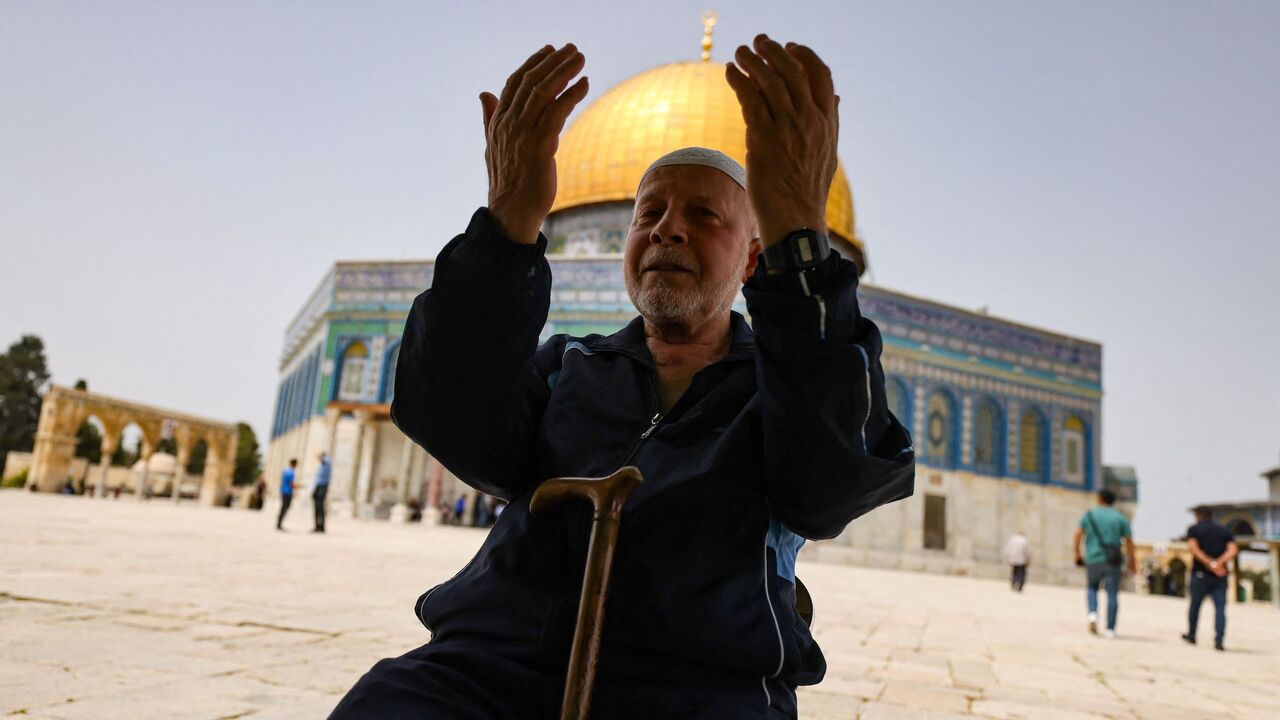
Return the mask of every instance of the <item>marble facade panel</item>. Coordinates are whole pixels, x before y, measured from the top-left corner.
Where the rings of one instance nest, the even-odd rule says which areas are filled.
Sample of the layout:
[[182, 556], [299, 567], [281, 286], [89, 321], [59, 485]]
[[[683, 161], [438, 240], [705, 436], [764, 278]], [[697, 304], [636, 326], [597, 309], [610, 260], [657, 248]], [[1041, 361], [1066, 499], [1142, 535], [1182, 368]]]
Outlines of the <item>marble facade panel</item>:
[[[1033, 561], [1030, 576], [1037, 582], [1064, 583], [1077, 580], [1069, 545], [1075, 526], [1092, 501], [1087, 495], [1049, 486], [1035, 486], [1017, 481], [961, 472], [936, 472], [923, 468], [917, 480], [917, 493], [906, 500], [884, 506], [856, 520], [841, 536], [829, 541], [819, 541], [807, 552], [819, 559], [839, 558], [860, 564], [992, 577], [1006, 576], [1009, 571], [1002, 558], [1004, 542], [1018, 529], [1026, 533], [1032, 544]], [[923, 546], [924, 505], [927, 494], [946, 497], [946, 550], [927, 550]]]

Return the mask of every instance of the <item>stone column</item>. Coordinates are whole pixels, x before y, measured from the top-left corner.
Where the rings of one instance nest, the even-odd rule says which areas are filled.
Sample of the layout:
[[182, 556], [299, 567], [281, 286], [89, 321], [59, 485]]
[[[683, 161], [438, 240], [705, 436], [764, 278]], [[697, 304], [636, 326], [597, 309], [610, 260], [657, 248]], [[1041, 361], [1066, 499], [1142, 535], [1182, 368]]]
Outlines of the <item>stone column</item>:
[[150, 497], [149, 474], [149, 468], [150, 460], [153, 451], [145, 441], [141, 445], [142, 472], [135, 488], [135, 499], [140, 502]]
[[198, 502], [205, 506], [217, 506], [221, 504], [226, 487], [230, 485], [229, 480], [228, 466], [224, 451], [210, 444], [206, 456], [205, 467], [201, 477], [198, 493]]
[[425, 500], [427, 473], [429, 458], [425, 450], [411, 440], [413, 457], [408, 495], [421, 506]]
[[115, 448], [115, 443], [104, 435], [100, 448], [101, 453], [100, 462], [100, 472], [99, 479], [95, 491], [100, 499], [105, 499], [107, 495], [106, 489], [110, 466], [111, 456], [114, 452]]
[[361, 443], [359, 462], [356, 466], [357, 470], [357, 490], [356, 515], [360, 517], [372, 517], [373, 513], [372, 497], [375, 489], [375, 479], [380, 423], [374, 419], [370, 413], [363, 412], [356, 414], [363, 427], [360, 436]]
[[358, 412], [353, 413], [356, 423], [356, 436], [352, 445], [355, 456], [352, 460], [351, 471], [348, 482], [347, 493], [347, 501], [350, 506], [350, 513], [352, 517], [359, 517], [360, 499], [359, 486], [360, 469], [363, 461], [364, 441], [366, 432], [366, 419], [363, 413]]
[[179, 445], [175, 463], [173, 480], [172, 485], [172, 501], [175, 505], [179, 503], [181, 499], [181, 487], [186, 474], [186, 467], [189, 460], [189, 443], [184, 443]]
[[442, 489], [444, 468], [438, 459], [430, 458], [430, 470], [428, 474], [426, 499], [423, 514], [423, 525], [439, 525], [441, 520], [441, 513], [439, 508], [440, 498]]
[[57, 434], [53, 432], [37, 431], [28, 485], [36, 485], [41, 492], [60, 492], [68, 478], [77, 441], [75, 436]]
[[397, 480], [396, 503], [391, 510], [390, 519], [394, 522], [407, 523], [410, 515], [407, 501], [413, 455], [414, 443], [407, 437], [403, 437], [403, 445], [401, 455], [401, 462]]

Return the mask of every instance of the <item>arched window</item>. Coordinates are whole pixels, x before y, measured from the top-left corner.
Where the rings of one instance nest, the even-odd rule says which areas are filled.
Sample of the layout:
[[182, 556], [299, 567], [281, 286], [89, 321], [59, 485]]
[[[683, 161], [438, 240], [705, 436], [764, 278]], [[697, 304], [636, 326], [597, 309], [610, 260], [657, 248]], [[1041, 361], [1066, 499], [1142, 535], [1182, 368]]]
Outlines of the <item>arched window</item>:
[[1063, 466], [1063, 478], [1065, 482], [1084, 486], [1086, 478], [1086, 453], [1085, 426], [1082, 420], [1075, 416], [1070, 416], [1064, 421], [1062, 440]]
[[942, 390], [936, 390], [930, 395], [926, 406], [925, 439], [925, 452], [926, 462], [943, 467], [954, 467], [956, 444], [954, 440], [954, 403], [950, 395]]
[[1253, 537], [1257, 534], [1254, 525], [1246, 519], [1235, 519], [1227, 522], [1226, 527], [1235, 537]]
[[1019, 469], [1022, 474], [1043, 481], [1048, 478], [1047, 447], [1046, 423], [1041, 412], [1034, 408], [1029, 408], [1023, 412], [1020, 422], [1020, 444]]
[[1004, 462], [1004, 431], [1001, 410], [994, 400], [987, 398], [980, 402], [974, 414], [974, 448], [973, 461], [976, 468], [980, 471], [993, 474], [1002, 474]]
[[338, 399], [345, 401], [361, 401], [363, 393], [363, 381], [369, 354], [367, 347], [361, 342], [357, 341], [350, 344], [343, 353], [340, 370]]
[[393, 402], [395, 390], [395, 382], [400, 344], [397, 340], [391, 347], [386, 354], [382, 376], [381, 401], [388, 404]]
[[886, 379], [885, 385], [887, 406], [896, 419], [905, 427], [910, 428], [908, 395], [905, 384], [899, 379], [890, 377]]

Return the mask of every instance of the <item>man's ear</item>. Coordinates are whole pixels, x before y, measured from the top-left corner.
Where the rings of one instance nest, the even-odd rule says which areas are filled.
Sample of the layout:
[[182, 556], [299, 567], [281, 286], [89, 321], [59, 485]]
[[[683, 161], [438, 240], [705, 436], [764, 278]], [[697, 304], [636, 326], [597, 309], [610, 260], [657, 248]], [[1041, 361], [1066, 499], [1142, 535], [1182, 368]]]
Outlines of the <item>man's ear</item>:
[[754, 275], [759, 260], [759, 256], [763, 251], [763, 245], [757, 236], [749, 241], [747, 250], [748, 256], [744, 274], [741, 280], [744, 283]]

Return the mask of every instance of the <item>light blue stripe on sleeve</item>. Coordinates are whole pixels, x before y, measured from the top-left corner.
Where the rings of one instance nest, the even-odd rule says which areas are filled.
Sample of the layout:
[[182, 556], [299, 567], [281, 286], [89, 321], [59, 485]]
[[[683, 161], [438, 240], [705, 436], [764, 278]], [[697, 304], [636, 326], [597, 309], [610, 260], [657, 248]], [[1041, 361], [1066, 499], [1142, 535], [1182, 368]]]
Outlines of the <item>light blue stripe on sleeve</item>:
[[804, 538], [796, 534], [771, 517], [766, 542], [767, 546], [774, 550], [776, 561], [776, 574], [791, 583], [795, 583], [795, 565], [798, 552], [805, 542]]

